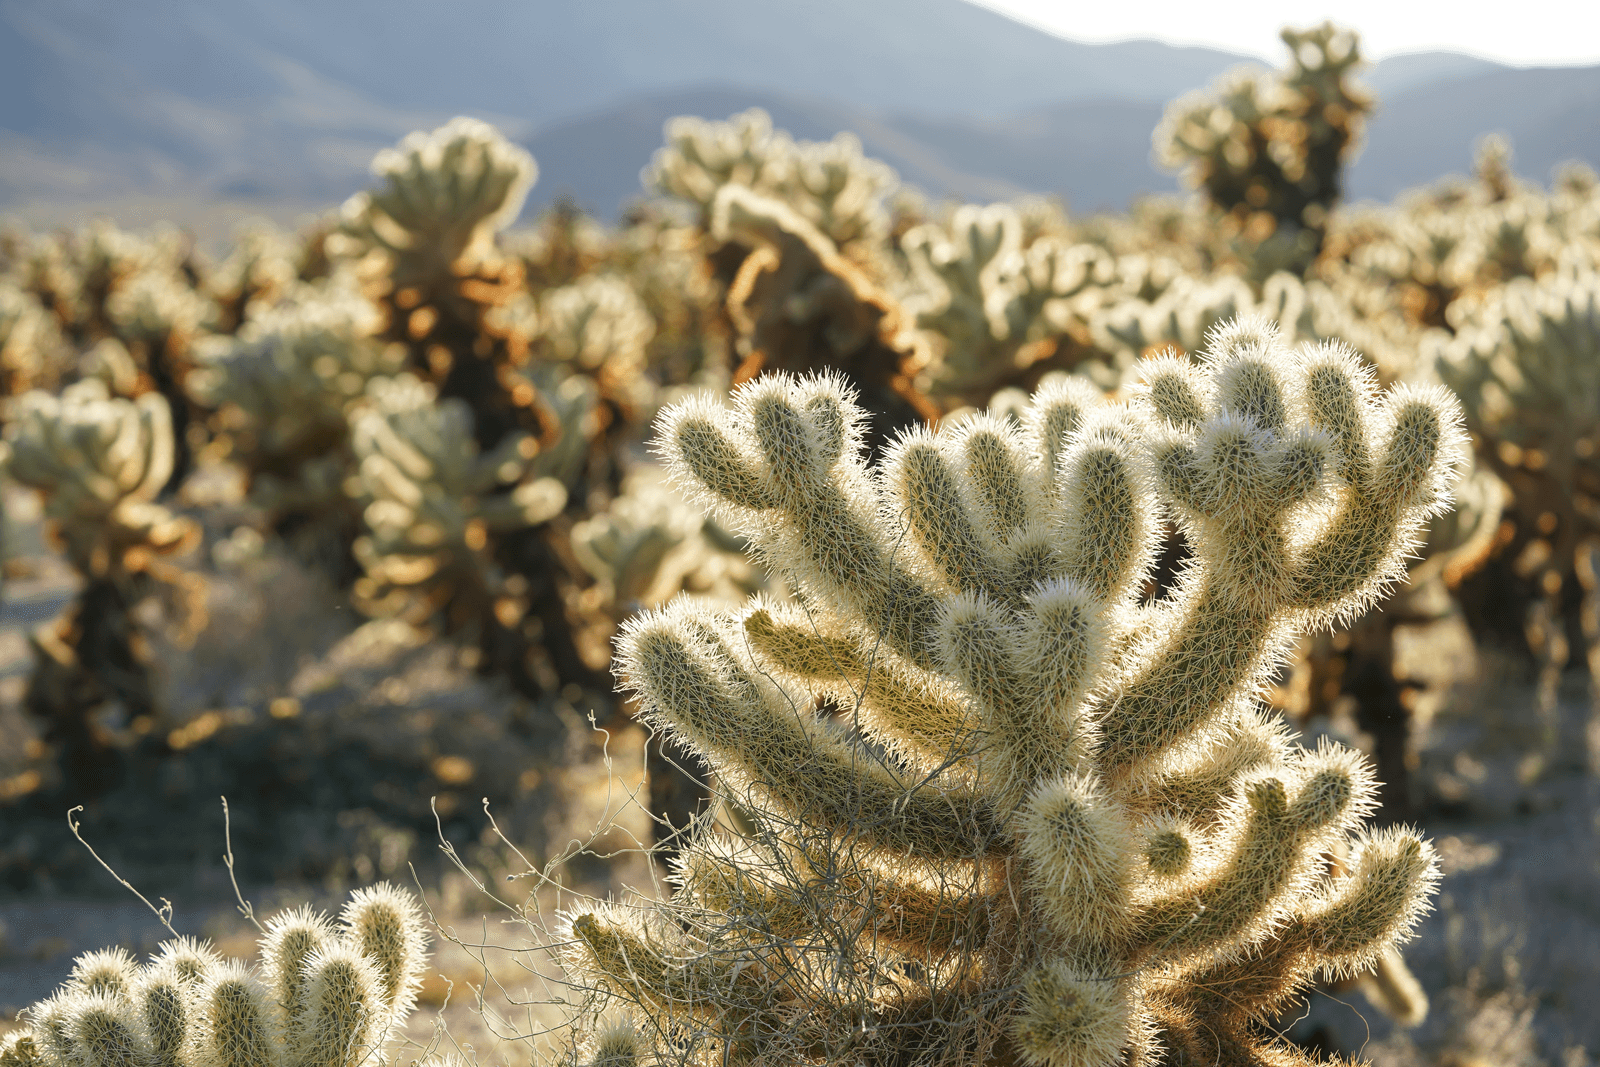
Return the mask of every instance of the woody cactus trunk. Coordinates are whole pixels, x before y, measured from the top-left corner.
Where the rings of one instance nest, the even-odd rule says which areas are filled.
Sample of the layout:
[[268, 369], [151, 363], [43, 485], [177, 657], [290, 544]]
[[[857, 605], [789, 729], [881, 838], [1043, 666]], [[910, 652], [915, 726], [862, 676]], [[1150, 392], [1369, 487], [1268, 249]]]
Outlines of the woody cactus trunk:
[[[1252, 1064], [1311, 1062], [1261, 1023], [1293, 1003], [1315, 973], [1354, 973], [1393, 949], [1426, 907], [1438, 872], [1432, 847], [1411, 830], [1363, 830], [1377, 786], [1362, 756], [1330, 745], [1305, 750], [1257, 706], [1262, 686], [1299, 632], [1356, 613], [1400, 573], [1422, 522], [1445, 508], [1463, 447], [1455, 402], [1446, 393], [1401, 387], [1380, 393], [1361, 361], [1336, 345], [1285, 351], [1267, 323], [1219, 330], [1203, 363], [1153, 359], [1133, 400], [1110, 404], [1087, 382], [1043, 387], [1013, 422], [987, 415], [901, 436], [877, 471], [862, 464], [863, 414], [837, 379], [769, 377], [737, 392], [731, 409], [706, 398], [675, 407], [661, 421], [661, 445], [681, 481], [725, 523], [749, 534], [798, 595], [792, 603], [758, 601], [731, 615], [681, 600], [635, 622], [621, 640], [621, 671], [654, 721], [711, 763], [743, 830], [705, 831], [688, 845], [671, 901], [622, 903], [572, 917], [568, 969], [593, 992], [595, 1062], [1021, 1063], [1068, 1067], [1129, 1063]], [[1169, 598], [1140, 600], [1164, 519], [1179, 523], [1195, 553]]]

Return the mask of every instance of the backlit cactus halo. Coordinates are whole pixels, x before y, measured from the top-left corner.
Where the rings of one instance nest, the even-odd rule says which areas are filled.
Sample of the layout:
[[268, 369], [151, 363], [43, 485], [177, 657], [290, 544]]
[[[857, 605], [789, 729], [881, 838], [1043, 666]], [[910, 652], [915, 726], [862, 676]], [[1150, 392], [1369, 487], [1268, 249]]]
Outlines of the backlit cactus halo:
[[[873, 1063], [1277, 1063], [1310, 1061], [1252, 1024], [1286, 1007], [1318, 970], [1346, 973], [1370, 963], [1411, 930], [1438, 877], [1432, 849], [1411, 830], [1363, 831], [1376, 783], [1360, 755], [1335, 747], [1299, 748], [1253, 702], [1295, 634], [1357, 611], [1399, 574], [1422, 521], [1446, 508], [1463, 444], [1455, 404], [1443, 391], [1400, 387], [1380, 393], [1358, 358], [1334, 345], [1285, 350], [1271, 325], [1251, 322], [1216, 331], [1200, 365], [1166, 357], [1146, 364], [1140, 394], [1115, 405], [1086, 383], [1048, 385], [1014, 422], [987, 416], [903, 434], [875, 473], [862, 463], [863, 414], [836, 378], [771, 376], [738, 390], [728, 408], [707, 397], [671, 408], [660, 420], [660, 445], [682, 483], [723, 522], [745, 533], [800, 595], [795, 605], [756, 600], [734, 614], [682, 601], [635, 621], [620, 642], [621, 672], [653, 722], [711, 763], [729, 798], [753, 820], [746, 838], [706, 831], [685, 848], [676, 897], [573, 915], [567, 966], [607, 1010], [624, 1007], [637, 1018], [638, 1054], [707, 1063], [719, 1057]], [[1166, 600], [1139, 599], [1164, 514], [1181, 524], [1196, 556]], [[1348, 843], [1345, 872], [1329, 876], [1324, 852]]]

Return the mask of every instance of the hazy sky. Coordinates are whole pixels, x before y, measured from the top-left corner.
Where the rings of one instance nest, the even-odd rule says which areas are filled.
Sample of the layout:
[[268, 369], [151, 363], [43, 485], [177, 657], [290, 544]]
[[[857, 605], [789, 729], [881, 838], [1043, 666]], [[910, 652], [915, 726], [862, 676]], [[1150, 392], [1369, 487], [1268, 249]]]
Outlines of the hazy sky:
[[1402, 53], [1436, 49], [1471, 53], [1515, 65], [1586, 65], [1600, 63], [1600, 3], [1587, 0], [1518, 0], [1514, 3], [1475, 0], [1423, 3], [1413, 0], [1347, 0], [1335, 6], [1315, 0], [1229, 0], [1225, 3], [1167, 0], [1086, 3], [1081, 0], [977, 0], [984, 5], [1067, 37], [1096, 42], [1151, 37], [1177, 44], [1201, 44], [1259, 56], [1276, 64], [1285, 57], [1277, 33], [1284, 24], [1308, 26], [1330, 18], [1361, 32], [1364, 55], [1375, 60]]

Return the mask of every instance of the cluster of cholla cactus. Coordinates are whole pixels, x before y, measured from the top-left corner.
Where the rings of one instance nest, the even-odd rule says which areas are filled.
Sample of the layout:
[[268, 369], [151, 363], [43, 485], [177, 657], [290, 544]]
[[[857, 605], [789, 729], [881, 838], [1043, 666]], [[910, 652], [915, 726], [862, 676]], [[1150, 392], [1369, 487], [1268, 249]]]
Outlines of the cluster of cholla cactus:
[[1116, 261], [1105, 249], [1088, 243], [1072, 243], [1051, 232], [1027, 236], [1024, 216], [1014, 205], [999, 203], [985, 206], [965, 205], [953, 211], [946, 226], [930, 221], [909, 229], [899, 243], [910, 268], [904, 303], [919, 327], [932, 335], [938, 346], [932, 388], [941, 393], [977, 396], [1056, 354], [1060, 336], [1070, 334], [1074, 318], [1081, 320], [1119, 280]]
[[[549, 617], [564, 625], [563, 602], [531, 587], [507, 557], [506, 535], [533, 529], [560, 514], [567, 502], [567, 489], [558, 479], [539, 473], [533, 440], [523, 435], [508, 436], [496, 449], [480, 453], [473, 436], [473, 412], [460, 398], [435, 402], [433, 387], [408, 375], [373, 380], [352, 424], [367, 533], [355, 542], [355, 554], [367, 573], [355, 585], [356, 596], [375, 614], [409, 615], [419, 623], [441, 614], [452, 631], [474, 637], [485, 668], [506, 674], [520, 689], [534, 694], [548, 687], [533, 674], [540, 667], [532, 660], [538, 643], [527, 631]], [[569, 677], [583, 667], [574, 648], [545, 641], [553, 669]]]
[[327, 285], [251, 316], [234, 336], [213, 338], [199, 349], [188, 391], [213, 412], [212, 427], [244, 469], [251, 497], [264, 509], [269, 528], [299, 546], [343, 584], [348, 584], [350, 544], [360, 531], [360, 512], [344, 485], [353, 467], [349, 422], [351, 408], [374, 379], [399, 372], [403, 350], [374, 340], [381, 321], [377, 311], [348, 285]]
[[292, 909], [268, 920], [260, 945], [260, 967], [225, 959], [207, 944], [181, 937], [164, 943], [142, 966], [121, 948], [92, 952], [78, 958], [68, 981], [58, 992], [24, 1011], [23, 1026], [0, 1039], [0, 1067], [175, 1067], [186, 1064], [250, 1067], [297, 1063], [309, 1067], [347, 1067], [386, 1062], [386, 1047], [413, 1009], [429, 942], [414, 898], [386, 883], [353, 893], [336, 922], [309, 908]]
[[[1519, 526], [1510, 545], [1511, 570], [1522, 585], [1527, 639], [1540, 664], [1539, 705], [1550, 741], [1555, 741], [1557, 688], [1569, 654], [1569, 629], [1581, 634], [1592, 679], [1600, 676], [1600, 270], [1587, 265], [1562, 271], [1539, 281], [1517, 278], [1471, 306], [1458, 305], [1457, 333], [1434, 344], [1440, 376], [1460, 395], [1481, 456], [1512, 489]], [[1594, 756], [1600, 759], [1600, 736], [1594, 737]]]
[[[374, 382], [355, 438], [371, 534], [357, 544], [367, 575], [357, 586], [363, 601], [447, 609], [446, 623], [472, 632], [481, 644], [486, 668], [503, 669], [530, 695], [597, 678], [577, 646], [566, 600], [582, 576], [567, 568], [566, 527], [556, 522], [570, 501], [581, 508], [596, 490], [613, 494], [620, 481], [627, 430], [650, 417], [656, 394], [645, 371], [656, 322], [624, 276], [604, 270], [603, 254], [584, 264], [571, 240], [544, 242], [545, 279], [562, 281], [532, 292], [525, 259], [504, 249], [497, 235], [516, 217], [537, 173], [533, 159], [484, 124], [461, 118], [430, 134], [412, 136], [373, 163], [383, 187], [352, 199], [344, 208], [343, 255], [354, 256], [366, 291], [386, 316], [378, 337], [402, 348], [413, 382]], [[529, 662], [537, 646], [546, 650], [541, 663]]]
[[763, 370], [798, 372], [827, 369], [845, 375], [884, 422], [879, 431], [928, 421], [940, 411], [917, 381], [928, 364], [927, 347], [910, 316], [891, 293], [890, 215], [885, 200], [899, 182], [891, 168], [862, 156], [858, 140], [846, 134], [827, 144], [795, 143], [785, 134], [773, 132], [766, 113], [753, 109], [722, 123], [680, 118], [667, 124], [667, 143], [643, 175], [648, 187], [696, 207], [708, 269], [725, 289], [726, 310], [741, 359], [732, 380], [744, 382]]
[[[702, 233], [656, 212], [615, 234], [564, 209], [507, 238], [536, 170], [532, 159], [485, 124], [463, 119], [409, 138], [374, 161], [380, 183], [299, 241], [260, 225], [243, 229], [232, 251], [213, 264], [171, 231], [141, 238], [100, 222], [68, 236], [0, 236], [0, 365], [11, 433], [19, 442], [14, 477], [56, 494], [50, 508], [85, 575], [122, 591], [117, 609], [75, 613], [50, 631], [54, 663], [72, 670], [50, 687], [75, 754], [104, 750], [99, 723], [146, 723], [151, 707], [142, 636], [127, 613], [136, 602], [181, 580], [162, 558], [191, 542], [198, 510], [227, 496], [242, 472], [245, 500], [222, 521], [261, 528], [325, 571], [362, 608], [442, 624], [535, 699], [571, 683], [605, 685], [601, 668], [611, 631], [622, 614], [603, 595], [629, 596], [578, 562], [569, 542], [573, 525], [603, 514], [621, 491], [664, 387], [726, 384], [728, 336], [719, 293], [703, 273]], [[62, 409], [83, 423], [65, 436], [37, 430], [41, 412]], [[160, 422], [133, 451], [120, 410]], [[106, 628], [122, 643], [78, 663], [70, 649], [102, 645]], [[31, 388], [56, 394], [65, 385], [72, 400], [18, 399]], [[127, 716], [95, 714], [117, 699]], [[84, 681], [97, 669], [114, 691]], [[198, 464], [209, 468], [199, 483], [185, 480]]]
[[731, 184], [769, 198], [784, 201], [845, 254], [870, 255], [872, 245], [886, 236], [891, 221], [884, 201], [899, 183], [894, 171], [882, 162], [863, 156], [859, 139], [845, 132], [827, 143], [795, 142], [785, 132], [773, 130], [768, 114], [755, 108], [719, 123], [687, 116], [671, 120], [665, 128], [666, 145], [658, 151], [643, 176], [647, 187], [695, 206], [706, 224], [715, 216], [718, 193]]
[[[733, 613], [683, 600], [631, 623], [620, 646], [620, 672], [653, 723], [711, 763], [739, 831], [708, 826], [686, 846], [670, 902], [637, 901], [571, 916], [567, 968], [593, 994], [595, 1062], [1027, 1063], [1063, 1067], [1140, 1063], [1285, 1063], [1304, 1059], [1261, 1024], [1294, 1001], [1315, 973], [1359, 971], [1409, 934], [1438, 876], [1432, 848], [1411, 830], [1362, 831], [1376, 785], [1362, 757], [1333, 746], [1299, 747], [1255, 700], [1297, 633], [1358, 612], [1398, 575], [1425, 519], [1446, 509], [1463, 445], [1455, 404], [1437, 388], [1377, 389], [1369, 368], [1337, 345], [1286, 350], [1265, 323], [1218, 330], [1200, 364], [1167, 357], [1146, 363], [1137, 397], [1114, 403], [1083, 381], [1045, 387], [1014, 421], [987, 415], [900, 436], [877, 471], [863, 465], [863, 413], [836, 377], [769, 377], [737, 391], [729, 408], [708, 397], [674, 407], [660, 422], [660, 444], [679, 480], [799, 592], [792, 603], [758, 600]], [[1181, 526], [1195, 555], [1166, 598], [1141, 598], [1164, 519]]]
[[150, 595], [169, 590], [194, 623], [199, 608], [195, 581], [164, 560], [196, 544], [199, 530], [193, 521], [174, 514], [156, 500], [172, 472], [175, 450], [173, 427], [166, 401], [153, 392], [132, 401], [110, 396], [101, 380], [88, 379], [68, 387], [59, 397], [40, 391], [28, 392], [13, 402], [7, 431], [6, 473], [14, 480], [40, 492], [51, 534], [85, 583], [73, 607], [60, 618], [41, 627], [31, 637], [36, 666], [22, 703], [43, 722], [45, 739], [62, 747], [65, 763], [86, 789], [106, 786], [107, 746], [93, 715], [107, 704], [118, 701], [127, 717], [150, 725], [155, 714], [145, 639], [133, 610]]
[[[170, 229], [142, 239], [100, 220], [72, 236], [41, 239], [18, 252], [11, 272], [15, 284], [48, 311], [69, 346], [51, 354], [70, 365], [70, 348], [84, 349], [98, 345], [127, 370], [108, 379], [121, 396], [135, 397], [154, 391], [164, 397], [172, 413], [175, 445], [172, 484], [187, 474], [191, 466], [191, 430], [203, 416], [183, 388], [192, 366], [192, 345], [216, 324], [217, 307], [200, 278], [201, 270], [186, 240]], [[25, 384], [49, 388], [62, 379], [71, 380], [70, 368], [56, 363], [39, 379]]]
[[1304, 270], [1318, 255], [1331, 211], [1342, 194], [1342, 166], [1355, 147], [1372, 99], [1351, 81], [1351, 73], [1361, 63], [1357, 36], [1326, 22], [1308, 30], [1285, 29], [1281, 35], [1290, 52], [1290, 68], [1279, 76], [1246, 68], [1231, 73], [1216, 87], [1175, 100], [1153, 135], [1156, 154], [1167, 165], [1182, 170], [1251, 244], [1275, 246], [1272, 252], [1256, 254], [1290, 269]]

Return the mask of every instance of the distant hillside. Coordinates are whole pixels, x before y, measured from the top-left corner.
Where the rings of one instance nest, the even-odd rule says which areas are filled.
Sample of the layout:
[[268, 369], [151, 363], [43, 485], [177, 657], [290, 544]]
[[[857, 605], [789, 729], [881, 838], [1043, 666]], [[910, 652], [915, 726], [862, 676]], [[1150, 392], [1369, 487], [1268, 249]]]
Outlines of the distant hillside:
[[[429, 128], [460, 112], [488, 119], [532, 147], [544, 171], [530, 209], [564, 193], [606, 216], [639, 193], [638, 174], [660, 142], [664, 119], [685, 112], [719, 118], [757, 104], [798, 137], [821, 139], [847, 128], [929, 194], [979, 200], [1036, 192], [1062, 195], [1076, 211], [1120, 207], [1138, 193], [1174, 189], [1174, 178], [1151, 167], [1149, 136], [1166, 100], [1205, 84], [1241, 59], [1225, 52], [1141, 42], [1091, 46], [1061, 39], [962, 0], [810, 0], [803, 11], [777, 0], [380, 0], [0, 0], [0, 207], [54, 219], [70, 215], [69, 204], [257, 204], [278, 214], [336, 202], [365, 184], [371, 155], [412, 129]], [[1369, 74], [1385, 105], [1351, 181], [1354, 195], [1380, 196], [1467, 166], [1472, 141], [1494, 128], [1513, 137], [1521, 170], [1540, 177], [1564, 157], [1596, 159], [1595, 70], [1513, 71], [1473, 57], [1431, 53], [1390, 59]]]
[[1013, 118], [990, 120], [922, 117], [878, 117], [837, 104], [741, 89], [701, 89], [646, 98], [544, 131], [524, 142], [540, 163], [541, 176], [529, 202], [535, 208], [562, 196], [597, 214], [609, 216], [643, 192], [638, 175], [662, 143], [665, 120], [683, 114], [722, 118], [752, 106], [766, 109], [776, 125], [800, 139], [824, 140], [845, 129], [858, 134], [867, 153], [890, 163], [907, 182], [934, 196], [979, 201], [1010, 198], [1027, 192], [1060, 195], [1078, 210], [1121, 208], [1135, 195], [1178, 188], [1173, 176], [1155, 170], [1149, 162], [1151, 130], [1163, 111], [1160, 104], [1126, 101], [1072, 102]]
[[[226, 109], [288, 98], [306, 100], [312, 82], [387, 109], [512, 114], [529, 130], [654, 92], [713, 83], [831, 98], [868, 110], [1001, 115], [1062, 100], [1108, 97], [1162, 101], [1215, 75], [1241, 57], [1220, 51], [1143, 42], [1091, 45], [1064, 40], [963, 0], [810, 0], [802, 7], [778, 0], [437, 0], [93, 0], [0, 0], [0, 69], [13, 71], [0, 85], [24, 93], [2, 124], [21, 133], [37, 129], [18, 108], [44, 106], [59, 118], [112, 82], [157, 97], [163, 94]], [[75, 79], [84, 99], [56, 106], [29, 88], [48, 67]]]
[[1365, 149], [1351, 171], [1350, 196], [1387, 201], [1404, 190], [1453, 172], [1464, 173], [1470, 169], [1473, 144], [1486, 133], [1505, 133], [1515, 148], [1514, 170], [1521, 175], [1547, 183], [1555, 166], [1573, 159], [1600, 166], [1600, 66], [1582, 68], [1499, 69], [1414, 88], [1387, 101], [1371, 126]]
[[[721, 118], [753, 105], [767, 109], [777, 125], [799, 138], [822, 140], [843, 129], [857, 132], [869, 153], [893, 164], [904, 179], [933, 195], [980, 201], [1031, 193], [1058, 195], [1075, 211], [1120, 209], [1140, 194], [1178, 191], [1177, 178], [1151, 164], [1151, 134], [1163, 111], [1162, 104], [1123, 100], [1071, 101], [993, 120], [920, 115], [876, 116], [814, 99], [736, 89], [704, 89], [647, 97], [542, 131], [525, 142], [540, 162], [542, 175], [530, 202], [535, 207], [566, 195], [587, 209], [608, 216], [641, 192], [638, 175], [662, 140], [662, 123], [678, 113]], [[1403, 190], [1470, 169], [1474, 144], [1486, 133], [1501, 132], [1513, 142], [1517, 173], [1546, 182], [1557, 165], [1576, 158], [1600, 166], [1600, 126], [1591, 117], [1600, 112], [1600, 67], [1514, 70], [1472, 59], [1439, 54], [1405, 60], [1468, 60], [1428, 64], [1433, 69], [1409, 72], [1414, 87], [1383, 99], [1348, 179], [1347, 199], [1389, 200]], [[1405, 70], [1391, 84], [1408, 82]]]

